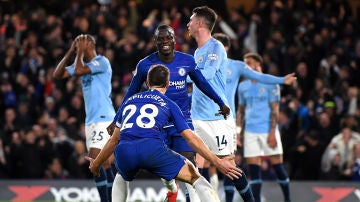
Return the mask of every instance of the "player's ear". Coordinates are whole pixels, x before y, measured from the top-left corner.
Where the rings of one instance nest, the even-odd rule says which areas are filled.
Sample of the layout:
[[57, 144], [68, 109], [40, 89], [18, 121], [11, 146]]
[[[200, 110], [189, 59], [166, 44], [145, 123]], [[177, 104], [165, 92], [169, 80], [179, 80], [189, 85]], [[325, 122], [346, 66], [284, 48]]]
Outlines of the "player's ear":
[[165, 85], [166, 88], [167, 90], [170, 84], [170, 81], [167, 81], [166, 83], [166, 87]]
[[149, 89], [150, 87], [148, 80], [146, 80], [146, 85]]

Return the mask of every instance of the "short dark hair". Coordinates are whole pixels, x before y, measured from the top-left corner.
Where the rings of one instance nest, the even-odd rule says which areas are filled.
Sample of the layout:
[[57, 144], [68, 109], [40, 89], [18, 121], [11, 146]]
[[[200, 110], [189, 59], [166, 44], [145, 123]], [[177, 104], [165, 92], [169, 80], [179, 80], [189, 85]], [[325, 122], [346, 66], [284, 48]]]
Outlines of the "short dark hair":
[[251, 58], [260, 63], [260, 65], [263, 65], [263, 60], [261, 56], [257, 53], [249, 53], [245, 54], [243, 58], [245, 59], [247, 58]]
[[213, 38], [217, 39], [219, 41], [226, 47], [230, 48], [231, 44], [229, 36], [225, 34], [221, 33], [215, 33], [214, 35], [213, 33]]
[[149, 86], [150, 87], [154, 86], [159, 87], [166, 87], [166, 85], [169, 80], [170, 73], [169, 69], [165, 66], [160, 64], [154, 64], [156, 65], [152, 65], [149, 70], [147, 75], [147, 79]]
[[206, 6], [200, 6], [202, 7], [197, 7], [192, 10], [193, 14], [196, 14], [196, 17], [199, 18], [203, 18], [207, 27], [210, 31], [212, 31], [215, 25], [216, 19], [217, 21], [217, 16], [216, 12], [212, 9]]
[[156, 29], [154, 34], [154, 38], [156, 38], [161, 30], [166, 30], [174, 37], [175, 37], [175, 33], [172, 27], [166, 24], [160, 24]]

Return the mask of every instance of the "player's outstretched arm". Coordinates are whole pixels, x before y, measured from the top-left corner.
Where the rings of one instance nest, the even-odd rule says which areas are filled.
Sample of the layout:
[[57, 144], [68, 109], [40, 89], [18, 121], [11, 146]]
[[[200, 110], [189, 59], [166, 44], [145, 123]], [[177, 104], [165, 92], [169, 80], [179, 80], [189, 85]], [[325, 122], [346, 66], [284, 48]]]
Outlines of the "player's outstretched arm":
[[100, 168], [103, 163], [109, 158], [114, 151], [120, 137], [120, 130], [119, 128], [115, 128], [113, 135], [112, 135], [103, 148], [95, 159], [90, 158], [92, 157], [87, 156], [84, 158], [90, 161], [90, 165], [89, 168], [91, 172], [94, 176], [98, 176], [100, 173]]
[[213, 163], [219, 170], [231, 179], [237, 178], [235, 179], [237, 179], [242, 175], [242, 171], [238, 168], [236, 166], [233, 162], [233, 159], [229, 158], [225, 158], [221, 159], [211, 152], [208, 148], [199, 137], [194, 134], [190, 129], [186, 129], [181, 132], [181, 134], [193, 149], [206, 159]]
[[287, 74], [284, 78], [284, 84], [285, 84], [289, 85], [293, 83], [297, 80], [297, 76], [296, 78], [295, 73], [289, 73], [291, 74]]

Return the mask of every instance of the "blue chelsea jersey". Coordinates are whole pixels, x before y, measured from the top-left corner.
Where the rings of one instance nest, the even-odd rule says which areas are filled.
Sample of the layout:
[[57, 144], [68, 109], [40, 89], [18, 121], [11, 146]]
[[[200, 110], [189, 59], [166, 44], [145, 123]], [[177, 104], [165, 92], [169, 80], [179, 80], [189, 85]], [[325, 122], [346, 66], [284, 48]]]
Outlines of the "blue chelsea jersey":
[[124, 100], [125, 100], [136, 93], [140, 91], [142, 85], [146, 80], [148, 71], [152, 65], [159, 64], [165, 65], [169, 69], [170, 73], [170, 85], [165, 95], [175, 102], [180, 108], [186, 118], [190, 120], [190, 112], [189, 108], [190, 104], [190, 100], [188, 96], [187, 87], [187, 76], [195, 70], [196, 64], [194, 59], [191, 55], [175, 51], [175, 56], [173, 61], [169, 63], [165, 63], [160, 60], [157, 56], [158, 52], [153, 53], [143, 59], [137, 64], [136, 71]]
[[163, 128], [169, 121], [174, 123], [174, 125], [179, 133], [184, 130], [189, 128], [185, 118], [176, 103], [175, 103], [167, 97], [156, 90], [148, 90], [134, 95], [128, 98], [123, 104], [117, 114], [116, 126], [120, 128], [121, 134], [121, 138], [152, 138], [161, 139], [161, 133], [160, 133]]
[[[109, 60], [105, 56], [99, 55], [94, 58], [88, 63], [84, 65], [89, 67], [92, 73], [81, 76], [82, 87], [85, 106], [85, 110], [86, 114], [85, 124], [87, 125], [98, 122], [105, 122], [113, 120], [115, 114], [115, 110], [110, 97], [112, 88], [111, 83], [112, 69]], [[74, 76], [74, 66], [69, 66], [65, 69], [71, 74], [69, 75]]]

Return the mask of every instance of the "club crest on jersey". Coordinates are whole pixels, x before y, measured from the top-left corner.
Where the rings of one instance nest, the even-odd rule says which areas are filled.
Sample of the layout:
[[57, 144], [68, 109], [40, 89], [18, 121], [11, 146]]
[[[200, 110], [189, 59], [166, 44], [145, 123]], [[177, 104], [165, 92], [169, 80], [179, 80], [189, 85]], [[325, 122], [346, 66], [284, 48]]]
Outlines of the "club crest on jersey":
[[178, 73], [180, 76], [184, 76], [186, 73], [185, 69], [181, 67], [180, 69], [179, 67]]
[[218, 58], [218, 56], [216, 54], [212, 53], [213, 54], [209, 54], [208, 57], [209, 60], [217, 60]]
[[265, 92], [265, 88], [263, 87], [262, 86], [259, 90], [260, 93], [264, 93]]
[[198, 63], [199, 63], [203, 62], [203, 56], [202, 56], [198, 59]]

